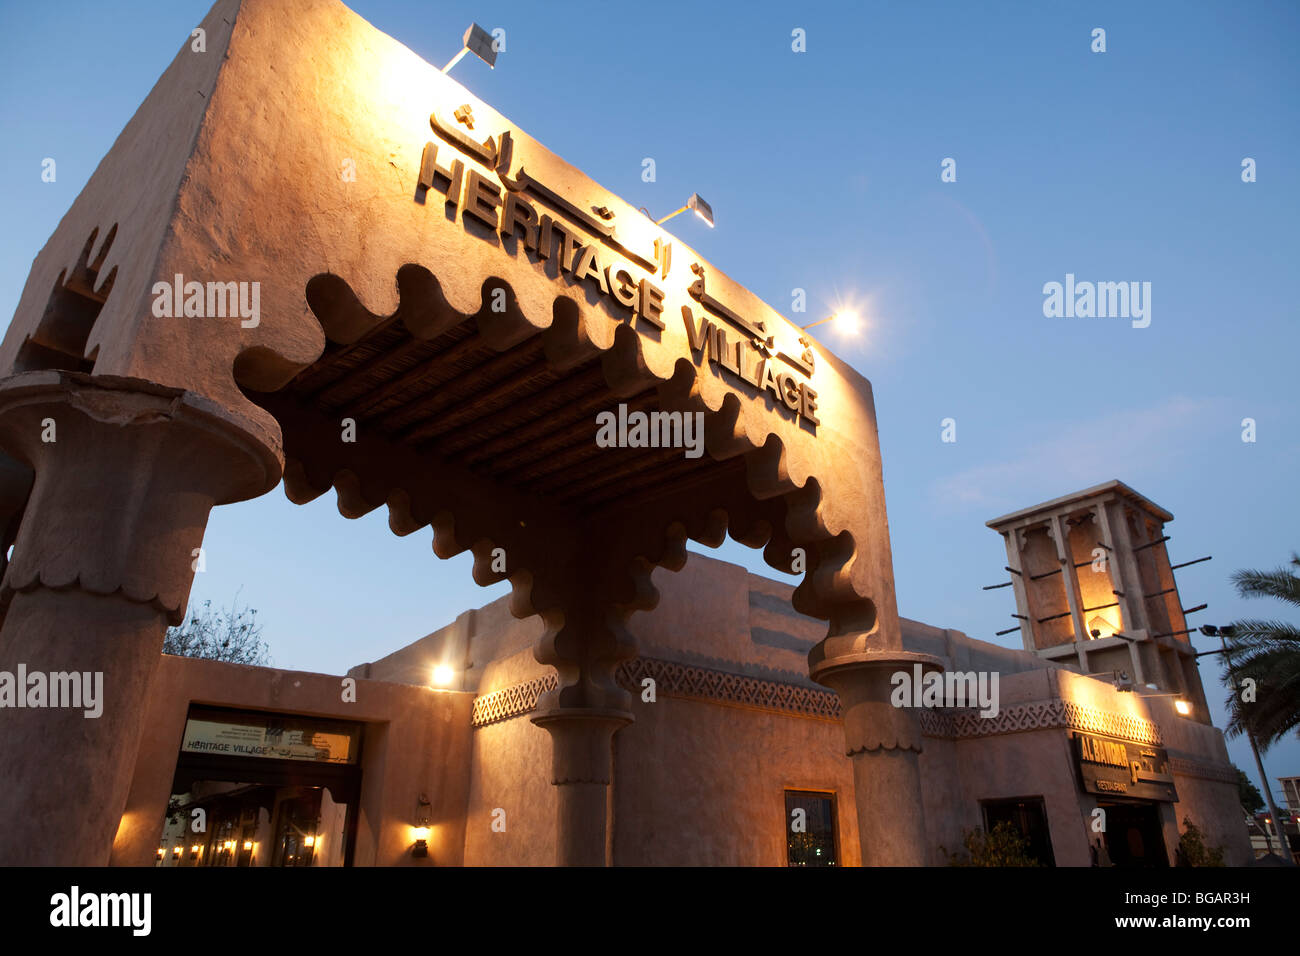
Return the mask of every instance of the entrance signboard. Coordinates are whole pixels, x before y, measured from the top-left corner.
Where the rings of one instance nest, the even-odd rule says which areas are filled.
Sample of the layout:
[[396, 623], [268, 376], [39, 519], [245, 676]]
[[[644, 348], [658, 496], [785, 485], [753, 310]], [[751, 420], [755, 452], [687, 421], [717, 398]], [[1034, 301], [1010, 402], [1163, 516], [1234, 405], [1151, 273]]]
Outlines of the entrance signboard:
[[235, 757], [251, 757], [337, 764], [356, 763], [356, 730], [328, 721], [315, 721], [309, 718], [268, 714], [223, 712], [193, 712], [187, 721], [181, 748], [182, 752]]

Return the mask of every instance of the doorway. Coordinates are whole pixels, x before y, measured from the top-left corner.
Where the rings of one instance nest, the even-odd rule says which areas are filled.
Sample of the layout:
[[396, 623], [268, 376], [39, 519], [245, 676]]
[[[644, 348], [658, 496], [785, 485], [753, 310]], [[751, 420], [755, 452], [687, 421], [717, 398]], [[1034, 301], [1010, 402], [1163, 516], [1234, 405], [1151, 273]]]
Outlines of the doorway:
[[1160, 804], [1153, 801], [1140, 801], [1124, 802], [1112, 801], [1097, 803], [1106, 813], [1105, 844], [1112, 865], [1122, 867], [1169, 867], [1169, 859], [1164, 840], [1160, 816]]
[[192, 707], [177, 764], [157, 855], [158, 866], [279, 867], [332, 867], [352, 865], [359, 806], [361, 725], [315, 717]]

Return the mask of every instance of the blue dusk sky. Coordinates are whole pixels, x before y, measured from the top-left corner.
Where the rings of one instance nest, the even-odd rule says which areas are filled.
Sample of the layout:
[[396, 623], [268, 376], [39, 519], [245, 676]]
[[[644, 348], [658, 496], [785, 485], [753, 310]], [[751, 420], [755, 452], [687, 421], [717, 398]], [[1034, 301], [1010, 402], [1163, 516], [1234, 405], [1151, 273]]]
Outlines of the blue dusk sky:
[[[453, 75], [547, 146], [635, 205], [665, 215], [696, 190], [714, 206], [716, 230], [685, 216], [672, 229], [716, 265], [797, 321], [853, 305], [868, 319], [857, 338], [824, 325], [820, 339], [874, 383], [899, 607], [902, 615], [1014, 647], [1012, 591], [980, 589], [1005, 578], [1003, 542], [985, 520], [1117, 477], [1172, 512], [1172, 559], [1214, 558], [1177, 573], [1183, 605], [1210, 604], [1192, 623], [1223, 623], [1239, 617], [1298, 618], [1296, 608], [1237, 598], [1228, 577], [1235, 568], [1280, 566], [1298, 549], [1297, 290], [1300, 130], [1299, 7], [1289, 3], [686, 3], [566, 5], [352, 0], [358, 13], [439, 67], [452, 57], [469, 22], [507, 31], [496, 70], [469, 56]], [[214, 511], [206, 534], [207, 571], [196, 576], [192, 599], [256, 607], [276, 666], [333, 673], [386, 654], [505, 592], [472, 584], [469, 556], [439, 562], [428, 529], [401, 539], [388, 532], [386, 508], [352, 522], [338, 515], [333, 493], [298, 508], [280, 492]], [[0, 4], [0, 316], [12, 317], [32, 260], [208, 6], [207, 0], [97, 3]], [[1149, 326], [1121, 318], [1046, 317], [1044, 284], [1080, 280], [1150, 283]], [[1300, 774], [1300, 742], [1289, 739], [1265, 756], [1271, 776]], [[1217, 657], [1200, 663], [1217, 726], [1225, 725]], [[774, 577], [758, 553], [730, 543], [713, 554]], [[1258, 777], [1241, 738], [1228, 743], [1233, 762]], [[807, 316], [791, 313], [794, 289], [807, 290]], [[57, 160], [57, 181], [41, 181], [43, 158]], [[641, 181], [643, 158], [656, 160], [657, 181]], [[955, 159], [956, 182], [941, 182], [943, 159]], [[1096, 27], [1106, 29], [1106, 52], [1091, 52]], [[1242, 182], [1244, 158], [1255, 160], [1257, 182]], [[791, 50], [794, 29], [806, 31], [806, 53]], [[1255, 420], [1255, 442], [1242, 441], [1244, 418]], [[942, 441], [942, 420], [951, 418], [957, 440]]]

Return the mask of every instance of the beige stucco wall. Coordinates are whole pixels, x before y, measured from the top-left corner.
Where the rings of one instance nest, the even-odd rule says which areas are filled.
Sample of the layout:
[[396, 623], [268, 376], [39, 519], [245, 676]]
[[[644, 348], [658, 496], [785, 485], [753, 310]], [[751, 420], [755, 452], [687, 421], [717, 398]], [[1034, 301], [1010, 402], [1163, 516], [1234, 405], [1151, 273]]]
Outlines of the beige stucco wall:
[[860, 864], [851, 764], [844, 756], [843, 730], [838, 722], [798, 718], [701, 701], [661, 698], [656, 703], [636, 702], [636, 722], [615, 737], [614, 808], [614, 863], [624, 865], [689, 865], [784, 866], [786, 862], [786, 819], [784, 795], [786, 788], [834, 792], [841, 865]]
[[[468, 793], [472, 694], [369, 680], [356, 680], [356, 702], [342, 702], [342, 677], [222, 663], [163, 655], [143, 731], [130, 795], [113, 848], [112, 865], [153, 866], [189, 706], [195, 703], [359, 721], [365, 725], [361, 750], [362, 793], [355, 854], [355, 865], [459, 865], [464, 858], [466, 797]], [[410, 857], [411, 829], [420, 793], [426, 794], [432, 805], [429, 856], [425, 861]]]
[[[550, 736], [524, 716], [474, 730], [465, 845], [465, 865], [486, 866], [516, 865], [550, 866], [555, 864], [556, 792], [550, 781], [551, 751]], [[493, 820], [504, 820], [504, 830], [493, 830]]]

